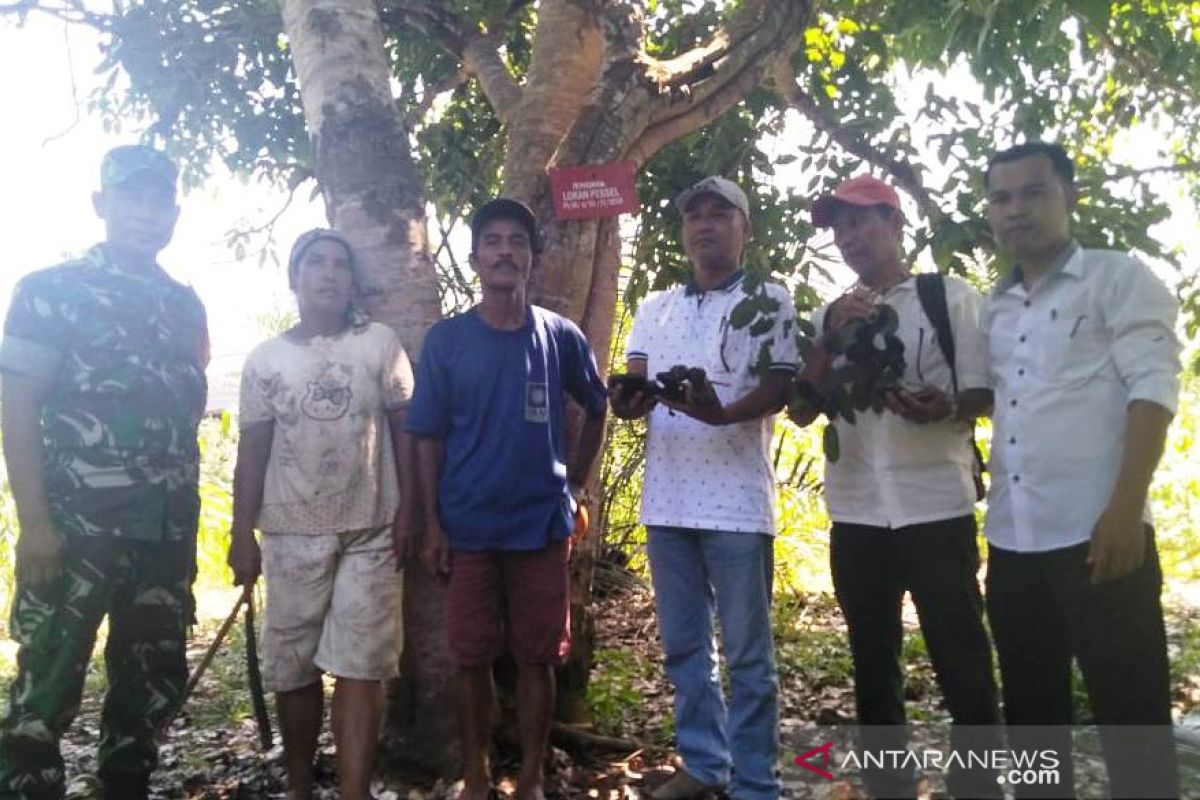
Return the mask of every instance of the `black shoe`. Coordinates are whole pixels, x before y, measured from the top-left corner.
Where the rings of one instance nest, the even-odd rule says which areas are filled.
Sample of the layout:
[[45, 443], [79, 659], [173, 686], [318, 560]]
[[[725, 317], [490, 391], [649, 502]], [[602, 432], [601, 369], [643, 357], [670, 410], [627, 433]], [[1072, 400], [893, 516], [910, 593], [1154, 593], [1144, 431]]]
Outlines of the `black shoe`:
[[102, 800], [149, 800], [149, 775], [140, 775], [116, 773], [99, 775]]

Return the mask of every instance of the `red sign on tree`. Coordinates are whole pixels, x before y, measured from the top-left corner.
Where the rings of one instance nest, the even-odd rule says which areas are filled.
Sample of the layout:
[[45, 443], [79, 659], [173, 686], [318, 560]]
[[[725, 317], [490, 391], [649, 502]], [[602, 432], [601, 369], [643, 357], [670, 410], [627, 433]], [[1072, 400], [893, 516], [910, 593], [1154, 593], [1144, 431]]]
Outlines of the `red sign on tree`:
[[639, 210], [639, 205], [635, 190], [636, 165], [630, 161], [608, 164], [575, 166], [550, 169], [549, 173], [556, 216], [560, 219], [581, 219], [613, 216]]

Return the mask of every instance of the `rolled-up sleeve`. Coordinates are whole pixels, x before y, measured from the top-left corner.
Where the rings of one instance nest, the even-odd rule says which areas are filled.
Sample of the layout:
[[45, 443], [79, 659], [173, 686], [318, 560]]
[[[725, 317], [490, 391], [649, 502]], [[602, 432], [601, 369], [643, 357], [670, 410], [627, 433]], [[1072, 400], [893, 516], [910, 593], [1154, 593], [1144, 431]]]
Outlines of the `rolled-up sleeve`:
[[653, 298], [648, 298], [635, 315], [626, 343], [625, 356], [627, 361], [648, 361], [649, 355], [648, 329]]
[[1175, 330], [1178, 305], [1171, 293], [1146, 265], [1135, 259], [1129, 258], [1118, 265], [1106, 289], [1105, 325], [1112, 343], [1112, 356], [1118, 373], [1126, 386], [1129, 401], [1144, 400], [1154, 402], [1175, 413], [1178, 403], [1181, 344]]
[[796, 323], [795, 310], [792, 299], [785, 289], [775, 284], [766, 284], [767, 295], [780, 304], [777, 312], [774, 316], [770, 329], [755, 339], [754, 356], [764, 344], [769, 348], [771, 358], [768, 371], [779, 371], [793, 373], [798, 371], [798, 351], [796, 343], [795, 329]]
[[61, 365], [66, 347], [66, 335], [58, 304], [40, 275], [34, 274], [17, 283], [5, 322], [3, 339], [0, 343], [0, 371], [19, 373], [38, 378], [53, 378]]

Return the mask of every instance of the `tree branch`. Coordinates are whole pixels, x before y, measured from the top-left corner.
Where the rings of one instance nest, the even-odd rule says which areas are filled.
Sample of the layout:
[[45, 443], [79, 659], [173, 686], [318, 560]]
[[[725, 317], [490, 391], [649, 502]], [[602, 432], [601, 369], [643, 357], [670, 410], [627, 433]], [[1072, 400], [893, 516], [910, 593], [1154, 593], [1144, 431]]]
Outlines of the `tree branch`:
[[721, 31], [708, 42], [674, 58], [654, 62], [654, 70], [664, 73], [663, 84], [673, 87], [692, 83], [710, 75], [716, 62], [727, 54], [732, 44], [726, 32]]
[[[663, 84], [673, 86], [690, 85], [711, 76], [717, 63], [733, 51], [745, 40], [763, 29], [763, 15], [770, 6], [803, 6], [801, 2], [766, 2], [747, 2], [740, 13], [731, 18], [726, 25], [716, 32], [708, 42], [674, 58], [655, 62], [655, 70], [667, 73]], [[807, 19], [807, 11], [802, 11], [801, 17]]]
[[747, 0], [726, 25], [708, 44], [671, 62], [655, 62], [652, 71], [674, 63], [677, 72], [664, 74], [659, 81], [660, 92], [647, 129], [630, 150], [629, 157], [641, 164], [666, 144], [703, 126], [735, 105], [760, 84], [772, 59], [789, 56], [798, 45], [811, 11], [811, 4], [805, 0]]
[[640, 4], [633, 2], [607, 2], [598, 20], [604, 39], [603, 64], [599, 81], [589, 94], [565, 141], [561, 144], [553, 159], [554, 163], [569, 164], [604, 163], [626, 157], [635, 140], [646, 128], [659, 84], [649, 73], [648, 61], [644, 57], [642, 45], [643, 21]]
[[512, 112], [519, 104], [522, 96], [522, 90], [511, 71], [501, 58], [495, 43], [489, 39], [481, 36], [477, 36], [469, 40], [461, 57], [465, 69], [479, 80], [484, 93], [501, 123], [506, 126], [509, 122]]
[[1105, 175], [1105, 182], [1122, 180], [1156, 174], [1173, 174], [1178, 175], [1196, 173], [1200, 172], [1200, 162], [1192, 162], [1188, 162], [1134, 169], [1123, 167], [1117, 169]]
[[71, 88], [72, 106], [74, 114], [73, 119], [64, 129], [43, 139], [42, 147], [60, 139], [77, 127], [81, 120], [80, 106], [73, 53], [71, 45], [69, 22], [63, 26], [64, 49], [66, 53], [69, 79]]
[[1182, 78], [1187, 74], [1177, 70], [1161, 69], [1156, 57], [1149, 54], [1144, 54], [1117, 41], [1109, 31], [1101, 29], [1089, 30], [1086, 25], [1088, 20], [1084, 17], [1084, 35], [1090, 32], [1113, 56], [1118, 65], [1123, 64], [1134, 72], [1139, 82], [1148, 88], [1166, 93], [1179, 95], [1187, 98], [1194, 103], [1197, 98], [1195, 88], [1187, 80], [1171, 81], [1172, 77]]
[[886, 172], [916, 201], [921, 212], [931, 224], [941, 221], [946, 215], [922, 183], [916, 167], [907, 161], [890, 158], [876, 150], [868, 140], [855, 134], [821, 107], [812, 96], [803, 91], [795, 79], [788, 60], [780, 58], [771, 66], [768, 83], [775, 93], [791, 107], [803, 115], [820, 131], [845, 150], [873, 166]]
[[107, 31], [110, 25], [111, 15], [96, 12], [88, 9], [82, 0], [64, 0], [58, 5], [45, 5], [37, 0], [18, 0], [18, 2], [0, 4], [0, 16], [15, 15], [23, 22], [30, 12], [40, 12], [69, 23], [86, 25], [101, 31]]
[[447, 92], [454, 91], [469, 81], [470, 75], [464, 70], [458, 70], [437, 83], [425, 87], [419, 99], [410, 101], [402, 95], [397, 101], [397, 106], [407, 121], [407, 127], [411, 130], [420, 122], [429, 111], [437, 97]]
[[[469, 74], [478, 79], [485, 95], [501, 122], [505, 124], [520, 99], [521, 89], [514, 75], [501, 58], [496, 43], [497, 31], [490, 35], [482, 32], [436, 0], [399, 0], [380, 10], [381, 18], [389, 23], [410, 27], [426, 34], [443, 49], [458, 59]], [[523, 0], [516, 0], [509, 8], [504, 21], [509, 20], [528, 3]]]

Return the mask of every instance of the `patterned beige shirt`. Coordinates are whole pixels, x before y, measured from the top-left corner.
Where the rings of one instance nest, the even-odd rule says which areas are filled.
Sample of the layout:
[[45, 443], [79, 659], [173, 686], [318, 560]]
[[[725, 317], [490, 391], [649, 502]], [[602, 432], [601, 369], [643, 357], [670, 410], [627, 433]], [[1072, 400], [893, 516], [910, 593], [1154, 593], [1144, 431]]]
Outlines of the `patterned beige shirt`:
[[386, 413], [406, 406], [412, 394], [413, 379], [409, 359], [394, 332], [385, 325], [372, 323], [347, 329], [335, 335], [300, 342], [285, 334], [260, 344], [248, 357], [242, 376], [239, 425], [243, 429], [273, 421], [274, 431], [258, 528], [271, 533], [325, 534], [378, 527], [392, 522], [400, 500]]

